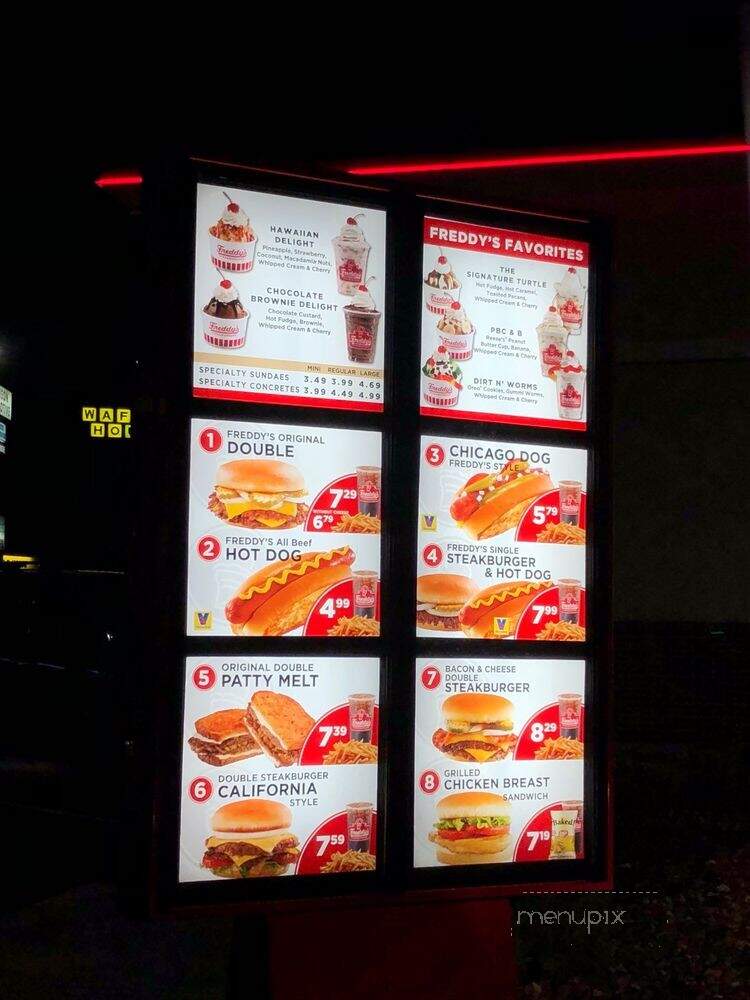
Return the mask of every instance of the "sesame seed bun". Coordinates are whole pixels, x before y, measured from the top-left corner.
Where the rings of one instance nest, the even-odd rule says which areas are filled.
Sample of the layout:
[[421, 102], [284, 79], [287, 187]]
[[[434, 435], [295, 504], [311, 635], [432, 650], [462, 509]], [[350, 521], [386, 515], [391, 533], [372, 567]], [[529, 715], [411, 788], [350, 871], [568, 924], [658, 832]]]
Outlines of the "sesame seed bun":
[[248, 493], [285, 494], [305, 493], [306, 489], [304, 480], [298, 469], [291, 465], [282, 461], [266, 459], [233, 460], [218, 466], [215, 485]]
[[501, 696], [491, 694], [473, 693], [460, 693], [447, 697], [442, 705], [442, 715], [447, 722], [454, 721], [474, 723], [486, 723], [504, 720], [513, 720], [514, 710], [513, 703]]

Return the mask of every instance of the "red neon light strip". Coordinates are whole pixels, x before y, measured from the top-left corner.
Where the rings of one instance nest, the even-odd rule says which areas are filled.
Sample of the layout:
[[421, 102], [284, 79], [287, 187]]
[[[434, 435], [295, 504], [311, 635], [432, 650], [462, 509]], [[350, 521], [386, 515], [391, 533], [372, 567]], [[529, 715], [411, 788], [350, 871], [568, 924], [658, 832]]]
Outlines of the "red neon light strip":
[[734, 143], [733, 144], [675, 147], [654, 149], [614, 150], [595, 152], [560, 154], [546, 154], [512, 157], [420, 163], [410, 163], [349, 167], [347, 173], [360, 176], [412, 174], [446, 171], [465, 171], [485, 169], [559, 165], [699, 156], [746, 153], [750, 152], [750, 143]]
[[96, 179], [95, 184], [98, 188], [129, 186], [135, 186], [143, 183], [143, 176], [136, 174], [120, 175], [103, 176]]

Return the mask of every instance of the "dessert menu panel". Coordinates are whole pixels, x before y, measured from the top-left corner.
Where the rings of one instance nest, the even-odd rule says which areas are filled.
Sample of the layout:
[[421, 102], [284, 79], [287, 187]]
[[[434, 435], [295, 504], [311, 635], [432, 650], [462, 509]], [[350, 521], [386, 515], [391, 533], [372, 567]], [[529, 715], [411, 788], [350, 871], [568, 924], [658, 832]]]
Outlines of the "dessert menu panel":
[[386, 213], [382, 210], [199, 183], [196, 211], [193, 393], [198, 396], [223, 399], [333, 407], [357, 410], [383, 410], [383, 387]]
[[585, 661], [579, 660], [524, 659], [520, 660], [433, 658], [417, 659], [415, 680], [416, 702], [414, 797], [414, 865], [421, 867], [583, 859], [584, 808], [583, 783]]
[[423, 239], [421, 412], [426, 415], [585, 431], [586, 415], [589, 245], [581, 242], [425, 216]]
[[181, 882], [374, 870], [376, 862], [379, 661], [375, 658], [337, 657], [229, 658], [192, 656], [186, 660], [183, 726], [179, 878]]
[[492, 440], [422, 436], [418, 518], [417, 635], [426, 638], [453, 638], [552, 641], [584, 641], [586, 634], [586, 589], [587, 457], [586, 450]]
[[380, 635], [381, 436], [379, 432], [243, 421], [192, 419], [191, 444], [186, 634], [247, 637], [293, 635], [336, 637], [336, 642]]

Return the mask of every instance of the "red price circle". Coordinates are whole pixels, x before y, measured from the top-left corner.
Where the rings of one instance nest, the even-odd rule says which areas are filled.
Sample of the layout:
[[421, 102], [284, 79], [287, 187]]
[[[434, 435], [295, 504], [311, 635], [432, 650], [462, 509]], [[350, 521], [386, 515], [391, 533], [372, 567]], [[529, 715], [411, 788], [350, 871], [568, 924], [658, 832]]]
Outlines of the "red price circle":
[[192, 680], [195, 687], [200, 690], [209, 690], [216, 684], [216, 673], [213, 667], [207, 664], [201, 664], [194, 669], [192, 676]]
[[213, 791], [213, 785], [209, 778], [202, 777], [197, 777], [189, 784], [188, 793], [191, 799], [197, 803], [202, 803], [211, 798]]
[[428, 690], [434, 690], [440, 685], [442, 678], [441, 672], [436, 666], [428, 665], [423, 670], [421, 676], [422, 685]]
[[213, 536], [204, 536], [197, 542], [196, 547], [197, 552], [200, 558], [205, 561], [214, 561], [220, 557], [221, 553], [221, 546], [219, 540]]
[[218, 451], [223, 443], [223, 439], [221, 434], [217, 429], [208, 427], [204, 429], [199, 436], [199, 445], [205, 451], [211, 453]]
[[442, 564], [444, 557], [443, 549], [438, 545], [432, 542], [423, 549], [422, 558], [424, 563], [431, 567], [436, 567]]
[[433, 443], [427, 446], [424, 454], [425, 460], [431, 467], [439, 467], [445, 460], [445, 451], [441, 445]]
[[426, 794], [434, 794], [440, 787], [440, 779], [438, 773], [433, 770], [427, 770], [420, 775], [419, 782], [420, 789]]

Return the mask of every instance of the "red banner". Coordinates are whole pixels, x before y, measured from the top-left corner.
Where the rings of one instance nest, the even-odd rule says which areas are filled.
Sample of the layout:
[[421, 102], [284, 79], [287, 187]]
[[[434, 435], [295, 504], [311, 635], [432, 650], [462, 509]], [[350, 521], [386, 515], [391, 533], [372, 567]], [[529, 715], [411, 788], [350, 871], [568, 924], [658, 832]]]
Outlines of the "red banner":
[[589, 244], [582, 242], [544, 235], [537, 235], [428, 217], [424, 218], [424, 242], [446, 248], [464, 249], [510, 257], [546, 261], [553, 263], [589, 266]]

